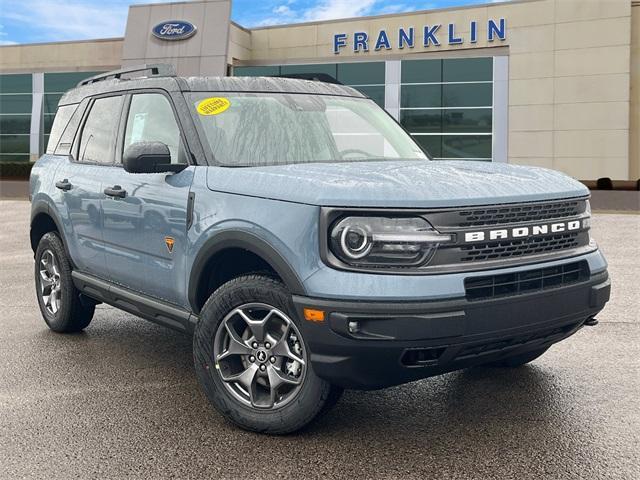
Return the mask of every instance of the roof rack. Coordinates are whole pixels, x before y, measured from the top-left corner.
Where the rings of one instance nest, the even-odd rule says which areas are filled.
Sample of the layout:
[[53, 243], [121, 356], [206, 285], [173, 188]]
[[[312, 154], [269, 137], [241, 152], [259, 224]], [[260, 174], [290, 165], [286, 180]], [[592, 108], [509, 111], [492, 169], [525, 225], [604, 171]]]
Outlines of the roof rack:
[[326, 73], [292, 73], [290, 74], [281, 74], [276, 77], [282, 78], [299, 79], [306, 80], [317, 81], [339, 85], [344, 85], [332, 76]]
[[[77, 87], [83, 86], [110, 79], [120, 79], [123, 75], [127, 75], [138, 72], [145, 72], [150, 71], [150, 76], [163, 77], [176, 77], [176, 71], [174, 66], [170, 64], [153, 64], [149, 65], [145, 64], [143, 65], [133, 66], [96, 75], [85, 79], [78, 83]], [[141, 78], [143, 75], [139, 75]]]

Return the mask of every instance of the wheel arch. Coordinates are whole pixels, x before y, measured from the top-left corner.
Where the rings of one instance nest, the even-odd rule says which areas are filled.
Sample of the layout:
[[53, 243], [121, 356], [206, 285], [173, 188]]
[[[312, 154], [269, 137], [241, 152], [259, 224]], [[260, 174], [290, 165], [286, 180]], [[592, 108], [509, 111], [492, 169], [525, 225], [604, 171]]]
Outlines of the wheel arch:
[[61, 222], [55, 213], [46, 201], [40, 200], [32, 206], [30, 225], [30, 243], [32, 250], [35, 254], [40, 240], [45, 234], [54, 231], [58, 234], [64, 247], [67, 257], [73, 266], [73, 262], [69, 253]]
[[[209, 292], [209, 279], [218, 260], [222, 258], [228, 253], [234, 252], [236, 254], [241, 251], [255, 260], [261, 260], [266, 268], [279, 277], [292, 294], [304, 295], [305, 290], [299, 277], [293, 268], [281, 253], [264, 240], [254, 234], [238, 230], [222, 232], [207, 240], [196, 256], [189, 275], [188, 294], [189, 303], [195, 313], [199, 314]], [[241, 271], [241, 273], [249, 273], [249, 271]]]

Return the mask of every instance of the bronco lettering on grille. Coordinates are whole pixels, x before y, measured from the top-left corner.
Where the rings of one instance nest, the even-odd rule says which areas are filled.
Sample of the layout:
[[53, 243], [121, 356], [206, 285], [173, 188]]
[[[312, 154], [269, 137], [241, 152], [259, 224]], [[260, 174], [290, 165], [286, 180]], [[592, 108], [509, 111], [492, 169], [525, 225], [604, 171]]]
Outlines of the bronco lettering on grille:
[[[551, 223], [549, 224], [526, 226], [504, 229], [498, 229], [481, 231], [465, 232], [465, 242], [477, 242], [491, 240], [500, 240], [517, 239], [527, 237], [532, 237], [549, 234], [580, 230], [582, 226], [581, 220], [573, 220], [575, 221]], [[589, 227], [585, 223], [584, 228]]]

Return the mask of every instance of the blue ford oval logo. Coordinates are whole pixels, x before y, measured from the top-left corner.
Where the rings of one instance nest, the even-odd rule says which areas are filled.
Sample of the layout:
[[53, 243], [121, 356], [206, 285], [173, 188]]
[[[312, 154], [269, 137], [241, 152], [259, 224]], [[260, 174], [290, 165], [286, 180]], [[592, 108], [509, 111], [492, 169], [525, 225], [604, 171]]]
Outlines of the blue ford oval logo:
[[170, 21], [161, 22], [152, 29], [152, 34], [156, 37], [163, 40], [182, 40], [190, 37], [196, 33], [196, 26], [186, 21], [178, 21], [172, 20]]

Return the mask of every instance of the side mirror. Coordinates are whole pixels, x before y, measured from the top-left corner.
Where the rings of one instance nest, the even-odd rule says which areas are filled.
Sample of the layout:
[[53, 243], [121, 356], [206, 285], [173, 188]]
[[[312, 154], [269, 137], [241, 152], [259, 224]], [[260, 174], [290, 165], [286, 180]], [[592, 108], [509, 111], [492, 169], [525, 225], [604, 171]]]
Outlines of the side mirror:
[[130, 173], [142, 174], [143, 173], [178, 173], [186, 169], [188, 165], [184, 164], [171, 164], [171, 154], [168, 146], [161, 142], [138, 142], [130, 145], [125, 151], [122, 159], [124, 170]]

